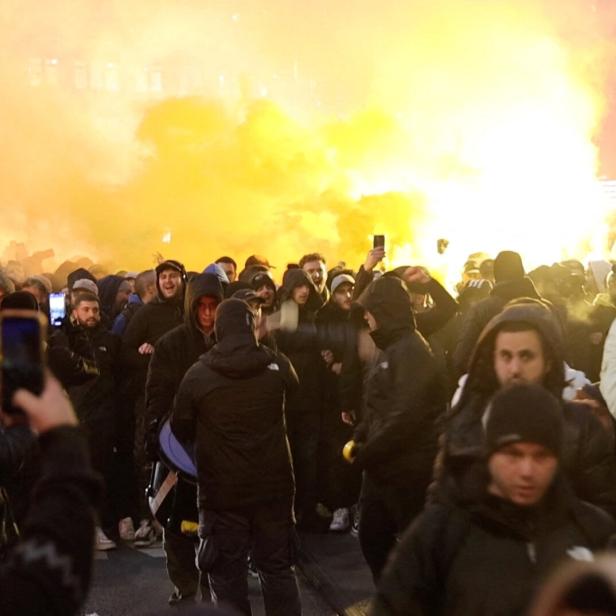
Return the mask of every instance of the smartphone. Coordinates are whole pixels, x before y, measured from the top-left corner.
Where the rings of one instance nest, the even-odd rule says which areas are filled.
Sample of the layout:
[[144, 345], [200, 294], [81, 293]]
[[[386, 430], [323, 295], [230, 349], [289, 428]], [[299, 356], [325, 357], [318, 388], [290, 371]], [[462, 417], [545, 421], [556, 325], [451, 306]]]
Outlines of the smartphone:
[[373, 248], [384, 248], [385, 246], [385, 235], [374, 235], [373, 238]]
[[19, 310], [7, 310], [0, 313], [0, 372], [1, 404], [3, 413], [19, 413], [23, 412], [12, 404], [12, 398], [15, 391], [22, 388], [30, 391], [36, 395], [40, 395], [44, 386], [44, 356], [43, 345], [46, 324], [44, 316], [37, 311]]
[[49, 296], [49, 300], [50, 322], [53, 327], [57, 327], [61, 326], [66, 315], [66, 302], [64, 293], [51, 293]]

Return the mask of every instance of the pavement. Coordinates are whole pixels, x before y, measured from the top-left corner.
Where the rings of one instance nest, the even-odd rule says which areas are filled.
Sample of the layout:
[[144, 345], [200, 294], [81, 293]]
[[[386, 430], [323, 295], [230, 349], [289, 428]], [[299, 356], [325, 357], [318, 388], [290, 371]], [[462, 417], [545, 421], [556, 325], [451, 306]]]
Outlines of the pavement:
[[[303, 534], [301, 554], [297, 569], [302, 601], [303, 616], [365, 616], [367, 603], [373, 591], [372, 581], [360, 551], [357, 539], [349, 534]], [[177, 614], [179, 609], [168, 606], [167, 599], [173, 588], [166, 575], [164, 553], [160, 544], [146, 549], [137, 549], [128, 544], [119, 544], [119, 549], [95, 553], [94, 573], [90, 594], [81, 615], [94, 616], [129, 616]], [[254, 616], [265, 615], [258, 580], [249, 577], [249, 594]]]

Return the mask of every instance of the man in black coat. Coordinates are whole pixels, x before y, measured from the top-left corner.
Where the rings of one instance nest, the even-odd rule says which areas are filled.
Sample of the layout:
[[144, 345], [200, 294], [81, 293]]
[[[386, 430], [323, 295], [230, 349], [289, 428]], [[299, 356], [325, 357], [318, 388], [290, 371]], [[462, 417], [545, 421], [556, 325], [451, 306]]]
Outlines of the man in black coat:
[[373, 340], [382, 353], [376, 370], [368, 381], [366, 395], [366, 414], [355, 433], [354, 460], [365, 471], [362, 489], [359, 538], [364, 555], [372, 571], [374, 579], [378, 581], [388, 555], [398, 536], [423, 506], [437, 445], [437, 419], [446, 410], [444, 375], [440, 372], [428, 344], [416, 330], [410, 297], [401, 279], [394, 275], [388, 275], [371, 283], [360, 299], [365, 311]]
[[238, 299], [228, 299], [218, 307], [216, 321], [216, 345], [187, 372], [179, 389], [171, 421], [172, 432], [187, 446], [195, 442], [199, 485], [198, 493], [201, 545], [198, 558], [201, 570], [208, 572], [213, 593], [217, 601], [228, 603], [243, 614], [251, 615], [247, 584], [247, 555], [251, 552], [262, 583], [266, 615], [271, 616], [299, 616], [301, 609], [297, 584], [292, 566], [294, 530], [292, 506], [294, 489], [293, 473], [285, 428], [284, 407], [285, 395], [297, 389], [297, 377], [288, 359], [257, 342], [254, 314], [246, 303]]
[[[503, 386], [520, 382], [540, 384], [556, 397], [561, 398], [565, 384], [562, 342], [551, 311], [539, 302], [520, 303], [508, 306], [485, 327], [473, 353], [468, 374], [459, 400], [453, 408], [446, 424], [436, 469], [437, 481], [433, 495], [436, 499], [446, 501], [459, 490], [472, 463], [480, 457], [489, 402], [494, 393]], [[562, 458], [562, 470], [578, 497], [603, 508], [612, 515], [616, 513], [616, 481], [613, 455], [607, 433], [589, 409], [583, 405], [572, 402], [561, 402], [565, 428], [565, 436]]]
[[[153, 461], [157, 458], [159, 425], [171, 414], [174, 399], [186, 371], [205, 353], [214, 345], [215, 339], [214, 329], [217, 305], [223, 300], [223, 289], [219, 278], [213, 274], [200, 274], [191, 280], [188, 285], [185, 300], [184, 323], [161, 337], [156, 344], [149, 368], [146, 386], [146, 413], [148, 454]], [[193, 601], [199, 587], [199, 572], [195, 566], [195, 538], [181, 534], [181, 525], [184, 520], [194, 521], [198, 518], [196, 504], [196, 487], [179, 478], [173, 496], [173, 507], [164, 534], [164, 546], [167, 558], [167, 570], [175, 589], [169, 601], [173, 604], [183, 601]], [[206, 576], [202, 576], [201, 591], [205, 600], [209, 597]]]
[[483, 452], [457, 499], [447, 504], [431, 504], [405, 534], [383, 575], [371, 613], [375, 616], [465, 616], [473, 614], [516, 616], [526, 613], [530, 599], [556, 566], [569, 559], [590, 560], [594, 551], [604, 549], [616, 528], [613, 520], [604, 511], [576, 499], [560, 471], [560, 459], [566, 432], [559, 401], [540, 385], [517, 384], [501, 390], [492, 398]]
[[311, 277], [306, 271], [299, 269], [286, 270], [280, 291], [281, 315], [281, 329], [277, 331], [275, 336], [278, 349], [289, 358], [299, 378], [299, 388], [291, 394], [286, 403], [286, 416], [288, 435], [292, 453], [297, 489], [295, 507], [299, 526], [308, 530], [319, 530], [322, 522], [316, 511], [318, 496], [317, 467], [317, 455], [322, 425], [323, 383], [325, 364], [320, 353], [315, 322], [316, 314], [323, 302]]

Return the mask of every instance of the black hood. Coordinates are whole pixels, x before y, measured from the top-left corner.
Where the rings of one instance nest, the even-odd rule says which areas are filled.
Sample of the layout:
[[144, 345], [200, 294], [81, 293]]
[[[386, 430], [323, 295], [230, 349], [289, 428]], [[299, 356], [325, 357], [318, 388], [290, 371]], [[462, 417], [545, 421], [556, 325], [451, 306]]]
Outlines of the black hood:
[[271, 363], [272, 357], [258, 344], [255, 331], [255, 318], [253, 312], [247, 303], [238, 299], [232, 298], [223, 301], [219, 306], [216, 312], [216, 318], [215, 331], [217, 343], [201, 360], [212, 369], [231, 378], [246, 378], [262, 371]]
[[218, 277], [214, 274], [199, 274], [188, 283], [184, 300], [184, 319], [185, 323], [193, 333], [200, 332], [197, 319], [197, 303], [199, 299], [205, 296], [212, 297], [220, 304], [223, 300], [224, 296], [222, 285]]
[[113, 275], [108, 275], [101, 279], [97, 284], [99, 291], [99, 296], [102, 312], [108, 316], [111, 319], [115, 318], [116, 314], [114, 314], [115, 299], [119, 289], [124, 280], [121, 276]]
[[358, 300], [365, 310], [371, 313], [375, 319], [378, 327], [377, 331], [370, 333], [379, 348], [384, 349], [405, 334], [413, 332], [416, 328], [415, 319], [410, 297], [401, 279], [394, 275], [386, 276], [374, 281], [367, 287]]
[[507, 280], [496, 283], [490, 294], [500, 298], [507, 302], [519, 298], [527, 297], [535, 299], [541, 299], [541, 298], [532, 280], [528, 277], [524, 276], [513, 280]]
[[67, 279], [67, 285], [70, 292], [75, 282], [84, 279], [88, 279], [97, 284], [97, 281], [93, 274], [90, 273], [87, 269], [83, 268], [78, 268], [68, 274]]
[[173, 301], [177, 302], [181, 305], [185, 294], [187, 281], [187, 274], [184, 265], [177, 261], [172, 259], [161, 262], [155, 269], [156, 277], [156, 284], [158, 296], [158, 300], [164, 302], [168, 301], [163, 295], [160, 288], [159, 281], [160, 274], [164, 271], [170, 269], [174, 270], [180, 273], [182, 281], [183, 288], [179, 298], [174, 298]]
[[562, 390], [565, 385], [564, 360], [561, 337], [553, 314], [548, 308], [536, 302], [532, 303], [511, 305], [505, 308], [486, 325], [479, 338], [470, 361], [468, 377], [461, 399], [458, 406], [462, 406], [472, 391], [490, 395], [500, 388], [493, 367], [493, 354], [496, 335], [506, 324], [520, 322], [529, 324], [534, 329], [538, 331], [544, 340], [550, 368], [543, 385], [553, 393], [559, 400], [562, 395]]
[[303, 285], [307, 285], [310, 289], [309, 298], [305, 306], [299, 307], [309, 312], [316, 312], [325, 303], [313, 281], [309, 274], [303, 270], [298, 268], [293, 268], [286, 271], [283, 277], [283, 283], [279, 293], [280, 303], [293, 298], [292, 297], [293, 290]]

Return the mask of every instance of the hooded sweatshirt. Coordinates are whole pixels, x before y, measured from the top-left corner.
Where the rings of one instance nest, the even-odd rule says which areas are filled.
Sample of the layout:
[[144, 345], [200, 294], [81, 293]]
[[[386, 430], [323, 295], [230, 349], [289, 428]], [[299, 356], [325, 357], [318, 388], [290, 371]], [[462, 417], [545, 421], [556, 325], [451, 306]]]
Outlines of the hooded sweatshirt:
[[218, 307], [216, 321], [216, 345], [188, 370], [179, 388], [171, 421], [173, 433], [186, 445], [196, 442], [200, 508], [218, 510], [233, 509], [274, 500], [293, 499], [294, 483], [284, 418], [284, 399], [297, 385], [297, 377], [287, 358], [256, 342], [254, 316], [247, 303], [237, 299], [228, 299]]
[[[468, 377], [460, 398], [447, 420], [436, 472], [438, 488], [434, 494], [437, 500], [455, 498], [472, 464], [480, 457], [483, 443], [483, 419], [491, 397], [500, 387], [493, 368], [493, 351], [497, 333], [508, 323], [524, 322], [540, 333], [545, 343], [550, 364], [542, 385], [560, 400], [564, 384], [564, 365], [561, 339], [552, 314], [547, 308], [539, 305], [520, 304], [508, 307], [490, 321], [482, 333], [471, 359]], [[562, 462], [563, 471], [569, 480], [577, 496], [605, 509], [610, 514], [616, 513], [616, 472], [608, 435], [589, 409], [582, 404], [571, 402], [562, 402], [565, 431]]]
[[367, 383], [366, 400], [366, 415], [356, 430], [354, 440], [358, 443], [356, 462], [374, 480], [397, 486], [418, 489], [418, 485], [427, 485], [437, 447], [437, 419], [445, 410], [445, 394], [444, 379], [427, 343], [416, 330], [410, 298], [399, 278], [393, 276], [382, 278], [371, 283], [360, 298], [360, 302], [375, 318], [378, 328], [370, 334], [383, 353], [376, 370]]
[[118, 290], [125, 279], [122, 276], [110, 275], [101, 279], [97, 284], [99, 291], [99, 298], [101, 306], [101, 311], [111, 324], [115, 318], [120, 312], [116, 310], [115, 301]]

